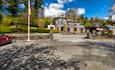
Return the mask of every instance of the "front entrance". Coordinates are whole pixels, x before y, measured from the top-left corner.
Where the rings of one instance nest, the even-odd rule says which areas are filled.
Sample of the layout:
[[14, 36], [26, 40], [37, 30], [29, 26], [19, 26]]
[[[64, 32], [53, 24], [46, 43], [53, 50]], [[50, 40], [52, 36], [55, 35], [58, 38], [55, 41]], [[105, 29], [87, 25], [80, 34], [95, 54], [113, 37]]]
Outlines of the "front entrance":
[[61, 32], [65, 31], [64, 30], [63, 26], [62, 28], [61, 26]]

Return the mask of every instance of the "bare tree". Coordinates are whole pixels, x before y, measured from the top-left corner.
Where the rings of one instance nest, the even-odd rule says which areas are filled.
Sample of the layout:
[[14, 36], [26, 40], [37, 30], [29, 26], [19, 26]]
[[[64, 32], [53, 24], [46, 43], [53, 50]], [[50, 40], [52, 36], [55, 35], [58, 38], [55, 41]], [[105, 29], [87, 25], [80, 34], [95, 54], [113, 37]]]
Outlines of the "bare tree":
[[75, 19], [77, 15], [76, 11], [77, 13], [76, 9], [69, 9], [66, 13], [66, 17], [70, 19]]

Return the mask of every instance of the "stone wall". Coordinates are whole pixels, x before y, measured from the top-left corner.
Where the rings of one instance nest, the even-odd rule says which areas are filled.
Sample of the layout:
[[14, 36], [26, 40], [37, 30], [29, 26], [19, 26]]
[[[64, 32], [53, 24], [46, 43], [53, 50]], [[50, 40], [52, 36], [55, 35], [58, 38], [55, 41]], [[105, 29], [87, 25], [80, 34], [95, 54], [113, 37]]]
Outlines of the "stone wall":
[[[51, 37], [49, 33], [44, 33], [42, 34], [32, 34], [30, 35], [30, 39], [33, 40], [46, 39], [50, 39]], [[28, 36], [27, 34], [8, 34], [8, 35], [16, 37], [17, 40], [27, 40]]]

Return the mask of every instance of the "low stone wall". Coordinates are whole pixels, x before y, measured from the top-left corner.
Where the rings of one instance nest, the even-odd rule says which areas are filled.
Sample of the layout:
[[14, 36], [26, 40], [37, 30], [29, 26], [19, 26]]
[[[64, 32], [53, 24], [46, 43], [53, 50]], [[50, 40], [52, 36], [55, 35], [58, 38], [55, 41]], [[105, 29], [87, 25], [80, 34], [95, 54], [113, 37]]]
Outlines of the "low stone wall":
[[[49, 33], [45, 33], [47, 34], [32, 34], [30, 35], [30, 39], [33, 40], [46, 39], [51, 39], [51, 37]], [[16, 37], [17, 40], [27, 40], [28, 36], [27, 34], [8, 34], [8, 35]]]
[[86, 37], [90, 39], [115, 39], [115, 35], [96, 35], [98, 34], [87, 33], [87, 36]]

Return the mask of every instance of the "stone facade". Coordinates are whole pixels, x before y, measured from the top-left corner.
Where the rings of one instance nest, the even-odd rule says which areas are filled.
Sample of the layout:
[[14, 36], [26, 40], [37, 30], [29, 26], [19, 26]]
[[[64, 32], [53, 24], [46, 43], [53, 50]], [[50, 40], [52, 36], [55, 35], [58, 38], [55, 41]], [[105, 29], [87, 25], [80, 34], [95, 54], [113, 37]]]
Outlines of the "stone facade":
[[52, 29], [50, 28], [55, 29], [57, 29], [61, 32], [65, 32], [66, 31], [70, 33], [85, 33], [85, 28], [82, 24], [81, 26], [80, 23], [77, 23], [73, 20], [68, 19], [64, 17], [56, 17], [58, 18], [54, 18], [53, 23], [50, 25], [48, 25], [48, 29]]

